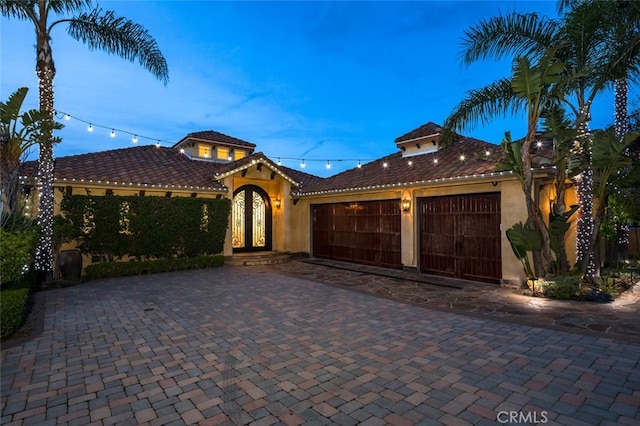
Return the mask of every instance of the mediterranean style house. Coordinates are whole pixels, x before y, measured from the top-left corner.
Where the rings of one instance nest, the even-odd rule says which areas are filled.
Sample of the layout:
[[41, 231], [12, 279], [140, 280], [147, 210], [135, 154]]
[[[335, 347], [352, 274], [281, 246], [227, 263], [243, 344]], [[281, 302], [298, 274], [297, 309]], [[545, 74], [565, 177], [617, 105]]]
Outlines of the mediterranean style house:
[[[270, 251], [307, 254], [316, 257], [406, 270], [421, 274], [429, 274], [501, 284], [520, 282], [525, 278], [519, 261], [514, 255], [504, 232], [515, 223], [526, 220], [526, 209], [520, 184], [512, 173], [495, 171], [502, 154], [500, 146], [461, 135], [448, 147], [440, 147], [441, 127], [430, 122], [396, 138], [397, 152], [327, 178], [322, 178], [280, 165], [260, 152], [255, 152], [256, 145], [215, 131], [191, 132], [172, 147], [141, 146], [57, 158], [55, 162], [56, 206], [65, 194], [97, 194], [227, 198], [232, 200], [232, 210], [223, 253], [227, 257], [242, 252]], [[549, 213], [553, 170], [545, 165], [545, 155], [535, 155], [536, 198], [543, 212]], [[551, 151], [548, 140], [535, 147], [540, 154]], [[573, 226], [568, 236], [567, 247], [575, 247], [575, 231]], [[575, 262], [575, 253], [569, 253], [571, 263]]]

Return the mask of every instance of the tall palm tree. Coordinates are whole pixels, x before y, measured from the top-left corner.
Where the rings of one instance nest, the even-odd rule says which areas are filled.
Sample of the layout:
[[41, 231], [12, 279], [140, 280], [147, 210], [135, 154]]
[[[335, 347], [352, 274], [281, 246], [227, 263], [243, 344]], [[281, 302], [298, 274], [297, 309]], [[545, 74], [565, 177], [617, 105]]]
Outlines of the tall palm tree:
[[[511, 113], [525, 113], [527, 121], [527, 130], [517, 158], [518, 165], [517, 170], [513, 170], [519, 178], [524, 194], [529, 226], [537, 232], [542, 242], [542, 252], [534, 251], [534, 268], [537, 276], [542, 277], [552, 264], [549, 235], [538, 206], [533, 198], [533, 178], [531, 150], [536, 139], [538, 123], [547, 111], [555, 108], [559, 103], [563, 95], [560, 83], [565, 66], [555, 58], [556, 47], [542, 56], [536, 64], [531, 64], [527, 57], [519, 57], [514, 61], [512, 78], [502, 79], [483, 88], [470, 91], [445, 121], [444, 128], [456, 132], [464, 131], [479, 120], [486, 122], [493, 118]], [[508, 144], [503, 144], [503, 149], [508, 150], [513, 148]]]
[[91, 49], [99, 49], [131, 61], [137, 61], [165, 84], [169, 81], [166, 61], [159, 48], [155, 39], [141, 25], [94, 6], [92, 0], [0, 0], [0, 10], [4, 16], [31, 22], [36, 31], [36, 71], [39, 81], [39, 109], [48, 113], [48, 118], [44, 121], [40, 136], [39, 153], [38, 186], [40, 197], [38, 218], [40, 227], [40, 232], [35, 262], [39, 283], [52, 279], [53, 263], [52, 245], [53, 225], [53, 170], [54, 166], [53, 151], [54, 96], [53, 83], [56, 72], [52, 54], [51, 43], [53, 29], [61, 25], [66, 25], [69, 36], [84, 43]]
[[[570, 0], [559, 3], [568, 9], [558, 21], [532, 14], [512, 14], [492, 18], [467, 31], [464, 37], [462, 59], [466, 65], [481, 59], [498, 59], [511, 55], [538, 58], [551, 47], [563, 44], [556, 54], [566, 65], [565, 75], [568, 93], [564, 101], [566, 105], [574, 114], [576, 127], [579, 131], [575, 151], [585, 157], [585, 164], [590, 164], [591, 140], [588, 127], [593, 99], [607, 87], [612, 77], [610, 64], [613, 59], [609, 43], [607, 20], [603, 19], [609, 7], [606, 1], [574, 1]], [[593, 255], [589, 250], [589, 242], [593, 227], [592, 201], [593, 171], [587, 166], [578, 179], [581, 209], [578, 224], [577, 255], [585, 276], [592, 277], [596, 270]], [[563, 208], [565, 203], [556, 203], [555, 208]], [[566, 213], [558, 210], [553, 213], [560, 215]]]

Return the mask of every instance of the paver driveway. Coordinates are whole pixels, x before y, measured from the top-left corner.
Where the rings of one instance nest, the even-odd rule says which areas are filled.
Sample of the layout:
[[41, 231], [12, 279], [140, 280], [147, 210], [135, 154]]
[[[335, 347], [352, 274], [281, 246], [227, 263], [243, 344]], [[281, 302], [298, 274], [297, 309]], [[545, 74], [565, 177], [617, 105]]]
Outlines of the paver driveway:
[[549, 424], [637, 424], [640, 419], [640, 346], [611, 340], [465, 316], [395, 302], [284, 275], [269, 267], [244, 268], [227, 266], [215, 269], [107, 280], [47, 292], [45, 328], [38, 338], [2, 351], [2, 424], [258, 424], [456, 424], [544, 423]]

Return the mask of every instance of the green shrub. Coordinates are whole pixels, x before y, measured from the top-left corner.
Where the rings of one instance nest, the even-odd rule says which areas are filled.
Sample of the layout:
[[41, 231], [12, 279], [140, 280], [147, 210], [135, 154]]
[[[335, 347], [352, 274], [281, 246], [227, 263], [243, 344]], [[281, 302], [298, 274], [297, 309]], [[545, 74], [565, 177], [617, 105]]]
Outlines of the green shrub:
[[61, 209], [66, 219], [66, 224], [59, 226], [59, 236], [68, 240], [76, 240], [79, 248], [83, 253], [111, 260], [129, 256], [143, 260], [157, 258], [192, 257], [222, 253], [231, 207], [231, 200], [224, 198], [219, 199], [179, 197], [109, 196], [95, 196], [90, 195], [65, 195], [61, 204]]
[[545, 296], [562, 300], [572, 299], [576, 297], [579, 291], [581, 282], [581, 277], [573, 275], [562, 275], [554, 278], [553, 281], [547, 281], [543, 286], [542, 291]]
[[5, 283], [19, 280], [22, 276], [31, 259], [31, 254], [34, 249], [36, 242], [37, 232], [35, 228], [31, 228], [15, 232], [10, 232], [0, 229], [0, 282]]
[[24, 321], [26, 314], [28, 298], [32, 287], [35, 281], [35, 276], [32, 274], [25, 274], [21, 280], [5, 284], [0, 292], [0, 338], [4, 340], [18, 330]]
[[88, 266], [85, 269], [86, 278], [90, 280], [105, 278], [139, 275], [206, 268], [223, 266], [224, 260], [223, 255], [216, 255], [214, 256], [204, 256], [189, 258], [181, 258], [163, 259], [148, 261], [115, 262], [95, 263]]

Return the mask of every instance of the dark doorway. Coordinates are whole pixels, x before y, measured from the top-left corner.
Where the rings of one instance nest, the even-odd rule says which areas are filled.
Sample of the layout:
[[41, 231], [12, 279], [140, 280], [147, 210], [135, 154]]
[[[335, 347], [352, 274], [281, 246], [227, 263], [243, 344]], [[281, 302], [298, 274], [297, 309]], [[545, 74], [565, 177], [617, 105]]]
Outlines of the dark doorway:
[[501, 230], [500, 193], [419, 198], [420, 222], [420, 272], [485, 282], [499, 283], [502, 277], [501, 256]]
[[234, 252], [269, 251], [272, 249], [272, 208], [268, 194], [260, 187], [253, 185], [246, 185], [239, 188], [235, 191], [232, 206], [232, 246]]

